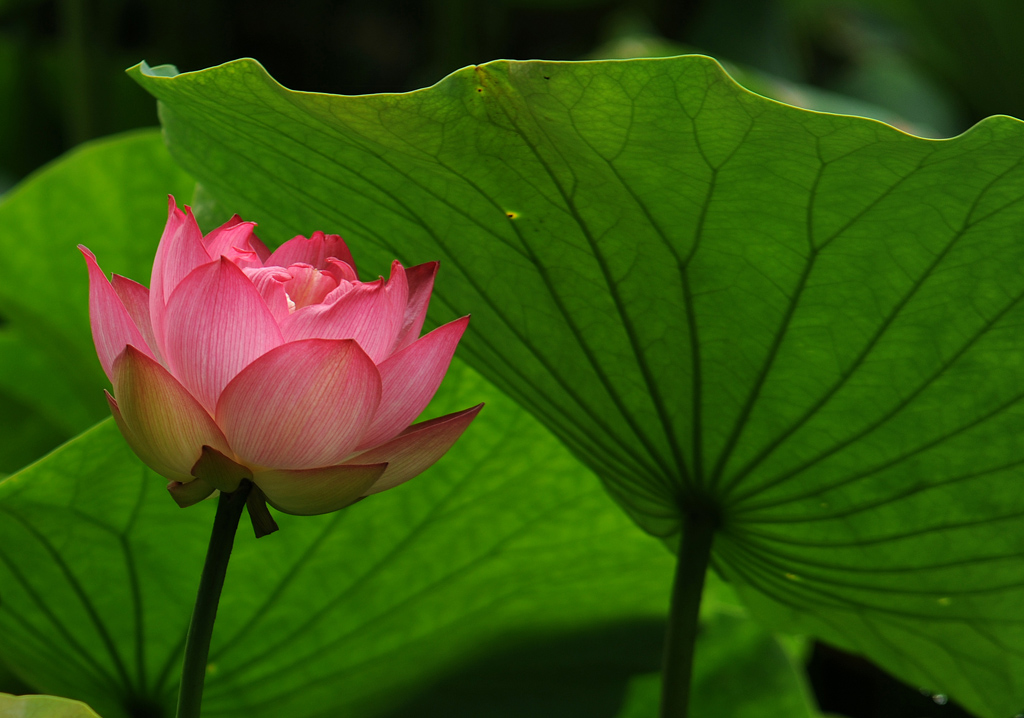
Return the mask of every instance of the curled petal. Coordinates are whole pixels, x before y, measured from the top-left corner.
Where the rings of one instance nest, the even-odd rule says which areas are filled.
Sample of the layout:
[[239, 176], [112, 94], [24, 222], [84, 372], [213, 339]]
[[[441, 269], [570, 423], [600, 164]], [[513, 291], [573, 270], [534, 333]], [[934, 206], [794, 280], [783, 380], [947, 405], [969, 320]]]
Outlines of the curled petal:
[[153, 354], [142, 333], [116, 291], [99, 267], [92, 252], [80, 244], [79, 248], [86, 260], [88, 269], [90, 287], [89, 294], [89, 309], [91, 329], [99, 360], [108, 378], [113, 384], [114, 380], [113, 366], [117, 357], [128, 345], [132, 345], [151, 357]]
[[[254, 233], [249, 236], [247, 247], [255, 253], [260, 261], [260, 267], [269, 258], [271, 252], [266, 246]], [[236, 226], [244, 222], [238, 214], [235, 214], [219, 228], [210, 233], [211, 235], [219, 230], [225, 230]], [[208, 247], [212, 240], [209, 234], [204, 238], [204, 242]], [[249, 223], [254, 226], [256, 223]]]
[[398, 333], [392, 353], [400, 351], [415, 342], [419, 337], [427, 312], [436, 274], [439, 266], [439, 262], [429, 262], [406, 269], [408, 285], [408, 300], [404, 315], [402, 327]]
[[203, 446], [210, 446], [225, 454], [230, 454], [225, 438], [210, 415], [192, 395], [160, 364], [132, 346], [128, 346], [114, 363], [116, 414], [127, 428], [126, 438], [142, 459], [156, 471], [169, 479], [186, 483], [192, 480], [192, 468], [201, 455]]
[[210, 232], [203, 240], [205, 248], [210, 257], [214, 259], [222, 256], [226, 257], [241, 268], [256, 268], [262, 266], [262, 261], [257, 254], [252, 242], [255, 237], [254, 231], [256, 224], [252, 222], [242, 222], [236, 214], [229, 222]]
[[[287, 341], [311, 338], [334, 339], [355, 339], [376, 364], [386, 358], [402, 325], [408, 294], [408, 287], [403, 267], [396, 261], [392, 266], [390, 281], [353, 284], [345, 294], [332, 303], [307, 306], [292, 313], [280, 326]], [[339, 290], [347, 286], [343, 282]]]
[[286, 289], [287, 282], [291, 279], [291, 275], [283, 268], [274, 266], [254, 269], [243, 269], [245, 274], [256, 288], [263, 298], [275, 320], [279, 323], [289, 316], [291, 310]]
[[172, 195], [169, 199], [168, 219], [155, 255], [150, 286], [150, 312], [153, 328], [162, 355], [166, 356], [164, 345], [164, 314], [167, 301], [178, 284], [196, 268], [213, 260], [204, 248], [202, 234], [188, 206], [184, 212], [178, 208]]
[[345, 463], [362, 464], [385, 462], [389, 465], [382, 477], [367, 491], [366, 495], [388, 490], [418, 475], [431, 466], [447, 452], [476, 416], [482, 408], [481, 404], [472, 408], [414, 425], [390, 441], [358, 454]]
[[142, 285], [128, 278], [114, 274], [111, 280], [111, 284], [135, 324], [141, 333], [146, 343], [156, 359], [161, 361], [149, 313], [149, 290]]
[[170, 482], [167, 487], [168, 491], [177, 504], [182, 508], [186, 508], [195, 504], [207, 498], [216, 490], [212, 485], [201, 479], [194, 479], [186, 483], [175, 481]]
[[331, 258], [327, 260], [327, 266], [323, 271], [333, 277], [338, 284], [345, 282], [358, 282], [358, 276], [353, 266], [341, 260]]
[[386, 464], [370, 465], [342, 465], [304, 470], [263, 470], [255, 473], [254, 482], [264, 493], [268, 502], [282, 512], [298, 515], [316, 515], [336, 511], [353, 503], [366, 493], [385, 472]]
[[371, 447], [393, 438], [411, 424], [427, 406], [443, 380], [453, 355], [469, 321], [467, 316], [440, 327], [384, 361], [378, 365], [382, 383], [382, 396], [380, 404], [369, 429], [361, 442], [361, 447]]
[[294, 264], [307, 264], [319, 269], [326, 269], [328, 265], [328, 259], [333, 258], [348, 264], [354, 269], [355, 264], [350, 251], [344, 241], [339, 235], [325, 234], [321, 231], [317, 231], [309, 238], [297, 236], [286, 242], [273, 252], [265, 262], [265, 266], [277, 266], [288, 267]]
[[216, 416], [234, 451], [250, 466], [286, 469], [307, 469], [340, 464], [353, 450], [364, 434], [380, 401], [381, 389], [379, 372], [355, 341], [312, 339], [285, 344], [256, 359], [236, 376], [224, 390], [217, 407]]
[[175, 376], [212, 413], [222, 390], [238, 373], [255, 359], [283, 342], [277, 323], [263, 298], [241, 269], [223, 256], [219, 261], [210, 263], [197, 269], [180, 283], [167, 305], [164, 357]]

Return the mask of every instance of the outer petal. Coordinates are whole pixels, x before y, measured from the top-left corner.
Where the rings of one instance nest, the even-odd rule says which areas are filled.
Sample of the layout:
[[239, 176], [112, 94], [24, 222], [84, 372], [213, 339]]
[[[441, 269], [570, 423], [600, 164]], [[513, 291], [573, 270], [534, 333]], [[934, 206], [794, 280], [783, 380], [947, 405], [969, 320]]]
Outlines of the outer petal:
[[257, 289], [241, 270], [227, 258], [219, 259], [197, 269], [178, 285], [167, 306], [164, 357], [170, 369], [186, 388], [212, 413], [222, 390], [241, 370], [255, 359], [283, 342], [277, 323]]
[[355, 341], [313, 339], [285, 344], [258, 358], [238, 374], [225, 389], [217, 406], [216, 417], [236, 454], [256, 471], [260, 466], [281, 469], [309, 469], [340, 464], [353, 450], [364, 434], [379, 403], [381, 392], [379, 372]]
[[99, 360], [108, 378], [113, 384], [114, 380], [113, 366], [117, 357], [127, 345], [132, 345], [152, 357], [153, 355], [142, 333], [116, 291], [99, 267], [92, 252], [80, 244], [80, 250], [86, 259], [90, 283], [89, 298], [89, 309], [91, 329]]
[[402, 325], [391, 353], [400, 351], [415, 342], [419, 337], [427, 312], [436, 274], [439, 266], [439, 262], [430, 262], [412, 267], [407, 269], [408, 293], [408, 300]]
[[440, 327], [378, 365], [382, 383], [382, 396], [380, 406], [359, 448], [371, 447], [391, 439], [407, 428], [426, 407], [439, 387], [446, 373], [453, 355], [469, 321], [467, 316]]
[[226, 440], [212, 418], [203, 408], [168, 371], [154, 360], [132, 346], [128, 346], [114, 364], [116, 405], [123, 423], [131, 432], [126, 438], [142, 459], [156, 471], [170, 479], [186, 483], [192, 480], [191, 470], [201, 454], [204, 444], [230, 455]]
[[189, 208], [184, 212], [178, 209], [173, 197], [169, 197], [168, 219], [155, 256], [150, 286], [150, 312], [153, 328], [162, 355], [166, 356], [164, 341], [164, 314], [167, 301], [178, 284], [197, 267], [213, 260], [204, 248], [202, 234]]
[[150, 468], [157, 473], [167, 478], [179, 477], [183, 480], [191, 480], [191, 476], [182, 476], [177, 472], [160, 462], [155, 455], [150, 451], [150, 447], [140, 442], [131, 429], [126, 423], [114, 398], [105, 389], [104, 391], [109, 407], [119, 429], [132, 451]]
[[254, 231], [256, 224], [252, 222], [242, 222], [238, 216], [234, 215], [228, 222], [212, 231], [203, 238], [204, 247], [211, 258], [225, 256], [241, 268], [256, 268], [262, 266], [262, 261], [251, 242], [255, 238]]
[[328, 265], [327, 260], [332, 257], [347, 263], [354, 269], [355, 264], [350, 251], [342, 238], [338, 235], [326, 235], [321, 231], [317, 231], [309, 238], [297, 236], [281, 245], [265, 262], [265, 266], [278, 266], [287, 267], [299, 263], [308, 264], [318, 269], [326, 269]]
[[469, 409], [417, 424], [390, 441], [354, 456], [347, 463], [359, 465], [378, 462], [387, 462], [388, 467], [384, 474], [365, 494], [369, 495], [390, 489], [416, 476], [431, 466], [447, 452], [480, 411], [483, 403]]
[[391, 280], [356, 284], [334, 303], [308, 306], [292, 313], [280, 326], [286, 340], [291, 341], [309, 338], [338, 339], [354, 338], [376, 364], [386, 358], [402, 325], [408, 294], [408, 288], [403, 267], [397, 261], [392, 264]]
[[167, 487], [168, 491], [177, 504], [182, 508], [186, 508], [195, 504], [209, 497], [216, 490], [213, 486], [201, 479], [194, 479], [187, 483], [175, 481], [170, 482]]
[[332, 512], [343, 508], [355, 502], [381, 478], [385, 471], [386, 464], [370, 465], [343, 465], [298, 471], [280, 470], [266, 470], [255, 473], [254, 482], [264, 493], [269, 503], [282, 512], [298, 515], [314, 515]]
[[161, 361], [149, 313], [149, 290], [141, 284], [120, 275], [114, 274], [111, 280], [111, 284], [156, 359]]

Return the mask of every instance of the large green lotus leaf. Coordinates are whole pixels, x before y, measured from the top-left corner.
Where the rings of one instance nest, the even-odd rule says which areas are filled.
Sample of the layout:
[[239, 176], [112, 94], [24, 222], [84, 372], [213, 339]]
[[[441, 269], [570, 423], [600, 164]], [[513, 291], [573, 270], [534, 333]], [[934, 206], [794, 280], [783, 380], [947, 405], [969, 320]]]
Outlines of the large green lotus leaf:
[[0, 203], [0, 252], [4, 259], [4, 275], [0, 285], [0, 314], [10, 323], [0, 330], [0, 392], [6, 392], [40, 412], [70, 438], [110, 413], [98, 388], [106, 383], [92, 344], [88, 318], [88, 282], [84, 262], [75, 245], [82, 243], [95, 252], [105, 271], [119, 273], [147, 284], [153, 255], [166, 217], [166, 196], [173, 193], [186, 200], [192, 193], [195, 182], [172, 161], [155, 130], [145, 130], [86, 144], [51, 163], [4, 195]]
[[[663, 620], [672, 559], [657, 542], [635, 530], [587, 471], [536, 420], [459, 363], [447, 377], [435, 410], [447, 411], [484, 400], [488, 405], [453, 450], [436, 466], [408, 484], [321, 518], [278, 516], [282, 531], [257, 541], [244, 520], [230, 567], [211, 652], [204, 717], [256, 718], [384, 714], [405, 704], [406, 698], [493, 651], [556, 645], [558, 636], [612, 630], [616, 625]], [[129, 718], [133, 711], [173, 709], [181, 649], [215, 508], [212, 500], [183, 511], [164, 493], [163, 482], [133, 456], [109, 420], [0, 484], [0, 657], [37, 690], [84, 700], [106, 718]], [[647, 672], [652, 668], [648, 650], [630, 670]], [[629, 674], [625, 667], [617, 675], [621, 700]], [[577, 670], [590, 659], [578, 650]]]
[[279, 86], [252, 60], [176, 76], [136, 69], [135, 77], [162, 101], [162, 119], [172, 154], [226, 207], [258, 217], [278, 237], [319, 228], [342, 232], [358, 249], [364, 270], [382, 271], [393, 254], [411, 262], [441, 258], [445, 278], [436, 291], [438, 317], [471, 310], [475, 318], [462, 355], [541, 419], [600, 475], [615, 497], [646, 530], [672, 540], [686, 511], [709, 511], [722, 519], [712, 563], [739, 585], [761, 618], [860, 651], [916, 686], [948, 694], [982, 715], [1002, 718], [1024, 707], [1024, 493], [1020, 489], [1024, 443], [1024, 125], [1008, 117], [991, 118], [954, 140], [923, 140], [871, 120], [808, 112], [742, 90], [709, 57], [680, 58], [575, 63], [500, 61], [460, 70], [431, 88], [406, 94], [345, 97], [293, 92]]

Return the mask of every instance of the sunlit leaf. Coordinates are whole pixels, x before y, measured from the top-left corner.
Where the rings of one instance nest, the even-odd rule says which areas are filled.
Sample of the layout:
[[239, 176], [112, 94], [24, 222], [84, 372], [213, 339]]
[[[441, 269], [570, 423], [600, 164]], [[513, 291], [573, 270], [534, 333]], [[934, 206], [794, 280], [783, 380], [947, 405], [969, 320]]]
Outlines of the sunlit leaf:
[[446, 276], [434, 308], [438, 318], [471, 311], [475, 319], [462, 356], [545, 422], [595, 472], [642, 527], [672, 541], [685, 511], [710, 512], [722, 520], [712, 563], [737, 582], [760, 618], [866, 654], [916, 686], [948, 694], [982, 715], [1003, 718], [1024, 706], [1024, 561], [1024, 492], [1019, 491], [1024, 442], [1024, 124], [994, 117], [954, 140], [930, 142], [861, 118], [812, 113], [765, 100], [738, 87], [707, 57], [577, 63], [501, 61], [463, 69], [431, 88], [402, 95], [346, 97], [291, 92], [277, 85], [251, 60], [172, 77], [135, 70], [135, 77], [162, 101], [162, 118], [172, 153], [226, 207], [261, 216], [266, 233], [279, 239], [320, 227], [340, 232], [359, 248], [366, 273], [382, 272], [394, 253], [410, 262], [441, 258]]
[[26, 696], [16, 696], [0, 693], [0, 716], [7, 718], [99, 718], [99, 716], [87, 706], [79, 702], [57, 697], [36, 695]]

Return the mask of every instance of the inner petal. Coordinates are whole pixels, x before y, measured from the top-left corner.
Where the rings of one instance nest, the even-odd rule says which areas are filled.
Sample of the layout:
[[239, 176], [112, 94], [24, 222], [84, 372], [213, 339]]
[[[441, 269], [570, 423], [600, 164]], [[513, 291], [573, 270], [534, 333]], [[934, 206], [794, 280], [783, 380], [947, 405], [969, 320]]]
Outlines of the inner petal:
[[255, 269], [243, 269], [244, 274], [250, 279], [265, 301], [275, 319], [279, 322], [289, 315], [294, 309], [285, 288], [286, 284], [291, 278], [290, 274], [281, 267], [267, 267]]
[[306, 306], [323, 302], [329, 293], [338, 287], [338, 281], [328, 273], [319, 270], [308, 264], [293, 264], [287, 270], [291, 277], [285, 284], [285, 290], [288, 296], [294, 304], [292, 311]]

